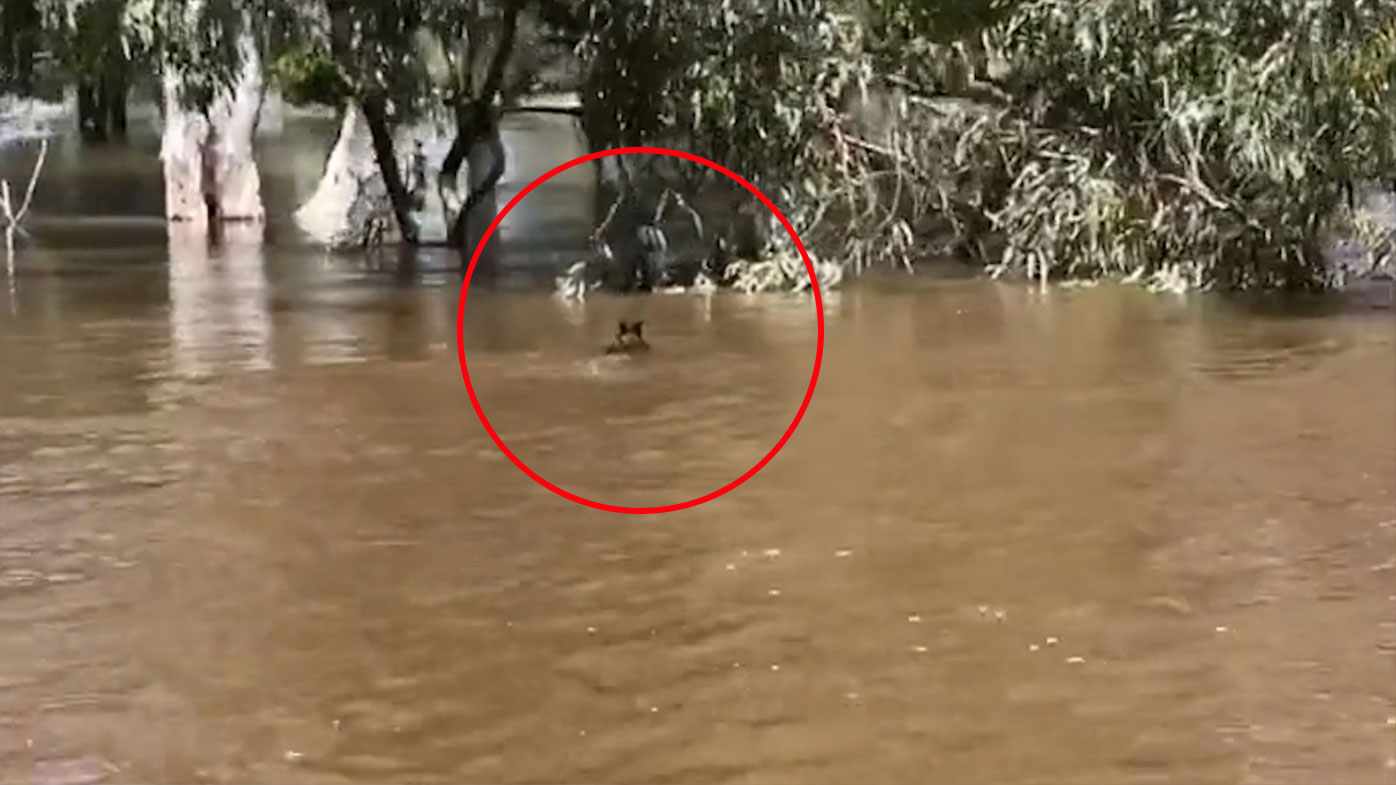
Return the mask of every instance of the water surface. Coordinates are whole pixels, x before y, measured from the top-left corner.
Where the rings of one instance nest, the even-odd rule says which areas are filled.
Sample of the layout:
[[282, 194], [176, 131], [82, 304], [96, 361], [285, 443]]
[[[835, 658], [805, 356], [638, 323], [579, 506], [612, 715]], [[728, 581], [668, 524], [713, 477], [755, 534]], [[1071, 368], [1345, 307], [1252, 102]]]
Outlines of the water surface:
[[[0, 638], [0, 779], [57, 782], [701, 781], [706, 782], [1391, 782], [1396, 764], [1396, 350], [1390, 311], [1316, 317], [1247, 314], [1207, 300], [1184, 304], [1118, 288], [1041, 293], [977, 282], [936, 281], [848, 290], [828, 303], [825, 369], [808, 416], [783, 453], [744, 487], [699, 508], [661, 516], [622, 516], [585, 509], [541, 489], [500, 456], [469, 407], [454, 352], [455, 290], [295, 252], [234, 250], [204, 258], [50, 261], [50, 272], [20, 277], [13, 312], [0, 312], [0, 620], [13, 634]], [[572, 491], [615, 504], [664, 504], [728, 483], [766, 452], [791, 420], [809, 377], [814, 345], [811, 301], [731, 296], [596, 299], [569, 309], [539, 293], [479, 291], [465, 306], [466, 351], [481, 400], [500, 435], [535, 469]], [[656, 351], [636, 363], [597, 359], [619, 315], [644, 316]]]

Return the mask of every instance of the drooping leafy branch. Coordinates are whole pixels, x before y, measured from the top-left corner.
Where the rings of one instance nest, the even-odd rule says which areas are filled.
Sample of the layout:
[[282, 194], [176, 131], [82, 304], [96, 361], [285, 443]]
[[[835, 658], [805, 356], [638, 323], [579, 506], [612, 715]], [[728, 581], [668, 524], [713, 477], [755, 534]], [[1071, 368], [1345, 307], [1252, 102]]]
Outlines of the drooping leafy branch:
[[1153, 3], [1039, 1], [1023, 4], [993, 35], [1001, 57], [1011, 65], [1006, 85], [1016, 100], [1014, 114], [1031, 128], [1031, 166], [1055, 179], [1021, 178], [1006, 198], [997, 222], [1009, 238], [1009, 252], [1030, 255], [1052, 268], [1083, 261], [1108, 270], [1187, 265], [1195, 279], [1230, 286], [1307, 286], [1323, 282], [1322, 244], [1355, 181], [1392, 177], [1396, 107], [1392, 94], [1390, 48], [1384, 49], [1396, 12], [1389, 3], [1359, 0], [1338, 4], [1305, 0]]

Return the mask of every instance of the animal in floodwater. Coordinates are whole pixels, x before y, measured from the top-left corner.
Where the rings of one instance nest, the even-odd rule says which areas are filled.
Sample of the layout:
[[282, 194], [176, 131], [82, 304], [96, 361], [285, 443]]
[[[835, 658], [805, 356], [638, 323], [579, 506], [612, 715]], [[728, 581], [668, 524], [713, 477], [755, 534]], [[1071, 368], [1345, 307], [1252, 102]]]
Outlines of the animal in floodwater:
[[618, 325], [617, 333], [610, 344], [605, 349], [605, 354], [635, 354], [649, 351], [650, 347], [643, 336], [642, 329], [643, 321], [636, 321], [631, 323], [621, 320]]

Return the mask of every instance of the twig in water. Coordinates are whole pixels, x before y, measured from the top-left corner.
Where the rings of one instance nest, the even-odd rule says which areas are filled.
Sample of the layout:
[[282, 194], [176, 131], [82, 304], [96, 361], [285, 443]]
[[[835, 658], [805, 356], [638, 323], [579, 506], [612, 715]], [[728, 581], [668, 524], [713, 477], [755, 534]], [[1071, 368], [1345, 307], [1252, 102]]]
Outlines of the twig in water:
[[9, 182], [0, 179], [0, 207], [3, 208], [7, 223], [5, 230], [7, 258], [7, 269], [12, 280], [14, 275], [13, 257], [14, 253], [14, 232], [18, 229], [30, 206], [34, 193], [46, 156], [48, 145], [48, 139], [41, 139], [40, 151], [30, 178], [23, 201], [19, 207], [18, 211], [14, 211]]

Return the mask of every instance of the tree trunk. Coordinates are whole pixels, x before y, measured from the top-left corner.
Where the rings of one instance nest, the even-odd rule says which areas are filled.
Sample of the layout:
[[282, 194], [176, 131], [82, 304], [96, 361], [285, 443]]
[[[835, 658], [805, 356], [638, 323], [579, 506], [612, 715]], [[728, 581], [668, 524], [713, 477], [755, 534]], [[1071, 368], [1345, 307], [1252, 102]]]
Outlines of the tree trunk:
[[26, 97], [34, 95], [35, 89], [34, 71], [35, 49], [35, 36], [32, 32], [21, 30], [13, 35], [9, 44], [10, 63], [6, 64], [10, 76], [8, 88], [18, 95]]
[[376, 91], [366, 96], [362, 102], [363, 115], [371, 136], [372, 144], [384, 186], [398, 224], [399, 233], [403, 242], [414, 245], [420, 240], [416, 220], [412, 213], [412, 205], [399, 168], [386, 107], [386, 99]]
[[459, 173], [466, 160], [475, 135], [475, 109], [473, 103], [457, 103], [454, 108], [455, 135], [449, 148], [441, 163], [437, 176], [438, 195], [441, 202], [443, 223], [447, 229], [449, 242], [453, 239], [458, 216], [464, 200], [459, 196]]
[[32, 96], [35, 88], [33, 75], [36, 50], [36, 40], [41, 23], [39, 10], [34, 0], [5, 0], [0, 5], [0, 72], [4, 78], [0, 80], [0, 92], [8, 90], [22, 96]]
[[100, 103], [104, 104], [101, 113], [108, 137], [124, 139], [127, 133], [128, 64], [123, 54], [116, 52], [103, 78], [100, 90]]
[[223, 220], [230, 221], [263, 222], [265, 215], [260, 193], [260, 175], [254, 157], [253, 144], [257, 129], [264, 92], [261, 61], [254, 39], [249, 33], [239, 39], [243, 62], [239, 78], [232, 91], [216, 99], [210, 111], [219, 144], [215, 149], [217, 165], [217, 188]]
[[[360, 108], [369, 132], [380, 175], [398, 225], [399, 234], [403, 242], [415, 245], [420, 238], [415, 218], [412, 214], [411, 203], [397, 160], [388, 112], [386, 96], [373, 84], [369, 84], [360, 97]], [[342, 66], [354, 62], [353, 20], [350, 14], [350, 0], [326, 0], [326, 8], [329, 19], [331, 57]]]
[[[466, 263], [479, 245], [485, 233], [498, 214], [497, 186], [506, 168], [505, 150], [496, 124], [492, 124], [490, 135], [471, 144], [468, 160], [468, 195], [457, 216], [451, 234]], [[477, 268], [495, 268], [498, 259], [499, 235], [497, 231], [490, 238], [477, 263]]]
[[251, 35], [246, 35], [239, 42], [244, 60], [238, 80], [232, 89], [217, 96], [205, 114], [185, 108], [179, 101], [181, 77], [177, 70], [168, 67], [163, 78], [165, 126], [161, 154], [165, 175], [167, 220], [206, 225], [210, 221], [262, 222], [265, 216], [260, 194], [260, 178], [253, 156], [252, 144], [262, 97], [262, 84], [260, 63]]
[[164, 172], [166, 218], [171, 222], [205, 225], [207, 221], [204, 196], [204, 183], [206, 148], [205, 144], [210, 128], [207, 118], [201, 114], [184, 108], [179, 104], [178, 93], [181, 84], [179, 76], [171, 70], [167, 70], [162, 79], [164, 119], [161, 153]]
[[97, 138], [105, 141], [113, 137], [112, 119], [114, 114], [115, 95], [112, 89], [110, 71], [104, 73], [96, 79], [94, 84], [95, 104], [94, 116], [97, 127]]
[[334, 248], [346, 248], [365, 244], [370, 223], [393, 221], [393, 214], [375, 156], [371, 134], [359, 106], [351, 103], [344, 110], [337, 139], [329, 154], [323, 175], [314, 193], [296, 212], [294, 217], [298, 227], [316, 242]]
[[83, 140], [91, 142], [100, 142], [106, 139], [105, 128], [106, 124], [102, 115], [101, 100], [97, 84], [85, 80], [78, 83], [77, 90], [77, 105], [79, 129]]
[[19, 35], [16, 47], [15, 77], [18, 90], [21, 95], [28, 96], [34, 95], [36, 91], [36, 81], [34, 75], [34, 68], [37, 51], [36, 41], [38, 36], [33, 32], [26, 31]]
[[[497, 123], [486, 117], [468, 125], [458, 125], [457, 134], [439, 172], [438, 185], [448, 231], [448, 243], [464, 250], [469, 239], [482, 233], [497, 212], [495, 190], [506, 169], [507, 157]], [[459, 169], [463, 162], [468, 171], [464, 198], [459, 193]], [[479, 230], [472, 234], [471, 226], [479, 226]], [[482, 225], [478, 221], [488, 213]]]
[[[462, 144], [466, 146], [469, 173], [467, 194], [448, 230], [448, 241], [460, 249], [463, 255], [472, 255], [497, 214], [496, 186], [504, 174], [507, 162], [499, 128], [500, 118], [495, 108], [496, 100], [506, 88], [505, 79], [517, 39], [519, 17], [523, 3], [513, 2], [506, 5], [500, 37], [478, 93], [470, 94], [474, 86], [464, 72], [458, 73], [455, 88], [456, 137], [451, 152], [457, 167]], [[494, 269], [498, 244], [497, 238], [491, 237], [492, 242], [482, 250], [476, 266]], [[450, 166], [449, 183], [453, 191], [457, 182], [455, 166]], [[447, 166], [443, 166], [443, 176], [439, 182], [445, 183]]]

